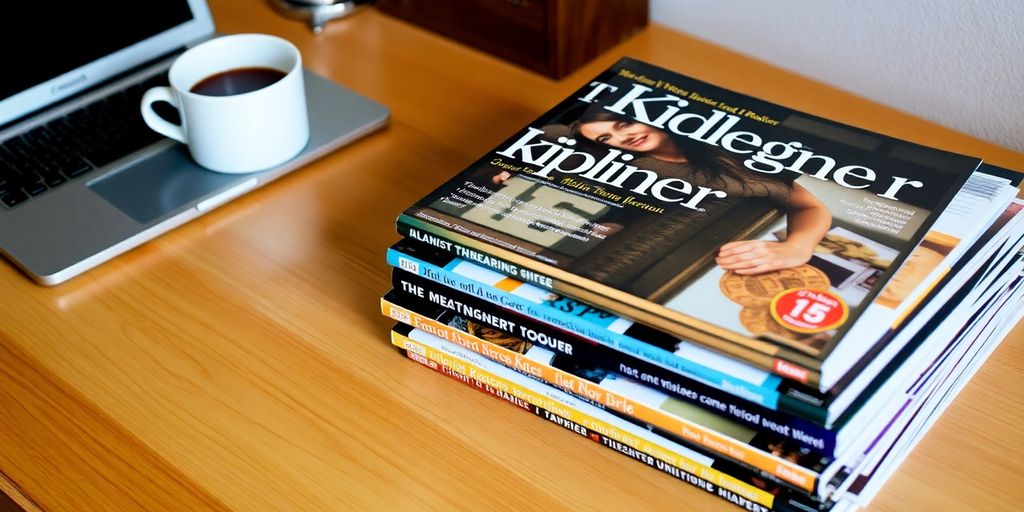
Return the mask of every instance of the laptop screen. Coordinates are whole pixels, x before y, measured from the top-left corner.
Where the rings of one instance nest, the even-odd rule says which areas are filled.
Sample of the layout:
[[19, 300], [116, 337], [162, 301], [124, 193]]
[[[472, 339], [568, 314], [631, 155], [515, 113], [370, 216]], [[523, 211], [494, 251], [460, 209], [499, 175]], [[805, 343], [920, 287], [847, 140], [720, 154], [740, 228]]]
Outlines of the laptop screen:
[[0, 125], [94, 85], [140, 64], [212, 34], [213, 26], [205, 0], [117, 0], [97, 2], [62, 2], [58, 5], [46, 2], [18, 2], [8, 7], [0, 26], [14, 24], [0, 31], [0, 47], [6, 49], [5, 69], [0, 75]]

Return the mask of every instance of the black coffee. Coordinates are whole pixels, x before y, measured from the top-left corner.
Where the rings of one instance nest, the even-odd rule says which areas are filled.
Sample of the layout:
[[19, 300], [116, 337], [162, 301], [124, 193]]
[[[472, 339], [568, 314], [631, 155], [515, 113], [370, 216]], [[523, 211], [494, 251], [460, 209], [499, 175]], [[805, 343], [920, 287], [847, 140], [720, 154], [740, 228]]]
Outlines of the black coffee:
[[287, 74], [277, 69], [260, 67], [250, 67], [233, 69], [212, 75], [202, 80], [193, 86], [190, 91], [197, 94], [212, 96], [228, 96], [242, 94], [258, 90], [273, 84], [284, 77]]

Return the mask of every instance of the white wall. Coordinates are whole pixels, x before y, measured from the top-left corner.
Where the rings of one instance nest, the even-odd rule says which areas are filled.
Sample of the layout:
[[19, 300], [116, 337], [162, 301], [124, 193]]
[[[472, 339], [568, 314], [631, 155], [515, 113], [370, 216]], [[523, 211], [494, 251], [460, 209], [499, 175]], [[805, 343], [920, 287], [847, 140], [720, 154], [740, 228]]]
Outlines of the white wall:
[[1019, 151], [1024, 151], [1024, 0], [651, 0], [651, 21], [737, 51], [971, 135]]

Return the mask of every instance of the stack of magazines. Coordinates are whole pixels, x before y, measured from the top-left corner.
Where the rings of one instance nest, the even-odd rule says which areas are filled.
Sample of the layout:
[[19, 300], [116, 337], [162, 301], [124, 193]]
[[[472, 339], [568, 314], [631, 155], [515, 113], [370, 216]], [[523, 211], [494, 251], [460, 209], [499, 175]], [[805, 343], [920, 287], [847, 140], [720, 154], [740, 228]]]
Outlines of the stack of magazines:
[[1024, 230], [1022, 203], [1015, 198], [1022, 176], [968, 157], [869, 132], [726, 90], [637, 60], [624, 58], [401, 214], [396, 224], [403, 239], [388, 250], [394, 287], [382, 300], [383, 314], [397, 321], [391, 340], [416, 361], [636, 460], [748, 510], [850, 510], [866, 505], [1021, 315]]

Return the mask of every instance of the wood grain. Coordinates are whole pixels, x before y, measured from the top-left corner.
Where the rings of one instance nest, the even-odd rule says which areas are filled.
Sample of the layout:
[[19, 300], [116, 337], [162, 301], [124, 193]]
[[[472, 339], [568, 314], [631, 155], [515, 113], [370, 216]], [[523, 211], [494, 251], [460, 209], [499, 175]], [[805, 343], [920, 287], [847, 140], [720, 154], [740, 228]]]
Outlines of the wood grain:
[[[264, 2], [211, 1], [220, 32], [266, 32], [286, 37], [300, 46], [307, 66], [392, 108], [390, 127], [56, 288], [37, 287], [10, 265], [0, 267], [0, 485], [22, 508], [55, 511], [163, 510], [735, 510], [722, 501], [405, 360], [387, 342], [388, 321], [379, 315], [377, 301], [390, 282], [383, 251], [397, 239], [393, 223], [397, 213], [623, 55], [638, 57], [742, 92], [883, 133], [978, 156], [997, 164], [1024, 170], [1024, 156], [654, 25], [557, 83], [371, 10], [328, 24], [321, 36], [312, 36], [304, 24], [276, 16]], [[1014, 510], [1022, 501], [1024, 398], [1024, 332], [1019, 325], [891, 480], [870, 510]]]

